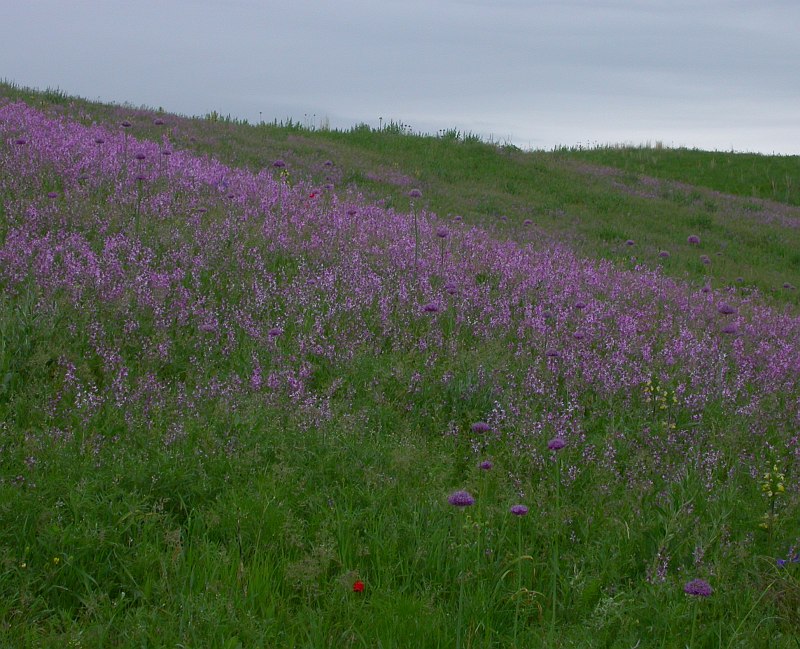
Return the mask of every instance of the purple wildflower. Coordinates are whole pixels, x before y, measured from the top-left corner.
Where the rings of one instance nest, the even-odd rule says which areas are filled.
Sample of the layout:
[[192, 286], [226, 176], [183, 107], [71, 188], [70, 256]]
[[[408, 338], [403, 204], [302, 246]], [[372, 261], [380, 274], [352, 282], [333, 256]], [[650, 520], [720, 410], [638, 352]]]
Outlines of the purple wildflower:
[[725, 334], [732, 335], [738, 333], [738, 328], [736, 324], [732, 323], [729, 323], [722, 327], [721, 331]]
[[274, 327], [270, 329], [269, 328], [268, 334], [270, 338], [275, 338], [283, 334], [283, 329], [279, 327]]
[[448, 503], [456, 507], [467, 507], [473, 505], [475, 501], [474, 497], [467, 491], [463, 490], [459, 490], [452, 493], [448, 498]]
[[690, 245], [696, 245], [700, 244], [700, 237], [696, 235], [692, 235], [688, 236], [687, 241]]
[[532, 221], [531, 219], [526, 219], [523, 221], [523, 225], [526, 226], [531, 226], [533, 222]]
[[126, 120], [125, 120], [121, 122], [120, 126], [126, 129], [130, 128], [132, 125], [130, 121]]
[[457, 292], [457, 286], [454, 282], [449, 282], [444, 285], [444, 289], [447, 294], [450, 295], [455, 295]]
[[631, 239], [628, 239], [625, 243], [626, 246], [631, 246], [635, 245], [635, 241]]
[[711, 261], [709, 256], [705, 255], [701, 255], [700, 258], [701, 263], [705, 265], [710, 265]]
[[275, 168], [281, 169], [285, 167], [286, 165], [285, 161], [281, 159], [278, 159], [274, 161], [272, 166]]
[[550, 440], [549, 439], [547, 446], [549, 450], [553, 451], [557, 451], [563, 449], [566, 445], [566, 441], [560, 437], [556, 437]]
[[27, 144], [27, 140], [24, 138], [17, 138], [14, 143], [21, 146]]
[[104, 138], [100, 137], [96, 137], [94, 141], [96, 144], [101, 145], [105, 143], [105, 142]]
[[579, 300], [574, 305], [576, 309], [581, 310], [585, 309], [587, 305], [586, 304], [585, 302]]
[[723, 302], [718, 306], [717, 310], [720, 314], [727, 315], [735, 314], [737, 311], [735, 308], [727, 303]]
[[156, 118], [153, 122], [154, 125], [159, 126], [164, 125], [164, 120], [160, 118]]
[[421, 198], [422, 194], [420, 190], [418, 189], [413, 189], [409, 191], [408, 196], [413, 199], [416, 198]]
[[331, 160], [327, 160], [324, 162], [324, 166], [326, 167], [330, 167], [333, 166], [333, 162]]
[[492, 469], [493, 468], [493, 464], [492, 462], [488, 460], [484, 460], [478, 465], [481, 470], [487, 471]]
[[135, 157], [137, 160], [142, 161], [146, 159], [146, 155], [143, 153], [140, 152], [136, 154]]
[[449, 233], [448, 229], [445, 227], [441, 226], [436, 229], [436, 236], [443, 239], [448, 237]]
[[491, 428], [488, 423], [481, 421], [472, 424], [471, 429], [473, 433], [482, 434], [489, 432]]
[[544, 355], [548, 358], [559, 358], [561, 354], [556, 350], [554, 349], [547, 349]]
[[438, 313], [440, 310], [440, 306], [435, 303], [432, 302], [425, 305], [424, 304], [423, 311], [426, 313]]
[[463, 220], [462, 216], [458, 215], [456, 215], [453, 219], [453, 221], [457, 222], [461, 222]]
[[663, 250], [659, 252], [659, 258], [666, 259], [670, 257], [670, 253], [668, 251], [664, 250]]
[[529, 511], [528, 507], [524, 505], [520, 504], [515, 504], [510, 509], [510, 513], [516, 516], [522, 516], [526, 515]]
[[684, 584], [684, 592], [689, 595], [697, 597], [708, 597], [713, 593], [713, 589], [709, 583], [702, 579], [695, 579]]

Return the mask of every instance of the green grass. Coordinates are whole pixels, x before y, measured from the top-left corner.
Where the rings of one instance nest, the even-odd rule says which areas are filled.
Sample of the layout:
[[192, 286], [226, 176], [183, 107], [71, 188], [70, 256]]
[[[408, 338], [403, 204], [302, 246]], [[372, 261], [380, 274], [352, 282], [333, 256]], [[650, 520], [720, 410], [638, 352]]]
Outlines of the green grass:
[[[99, 313], [85, 313], [56, 298], [43, 304], [33, 290], [0, 299], [0, 647], [360, 647], [684, 647], [694, 628], [694, 647], [800, 647], [800, 563], [781, 570], [773, 561], [797, 535], [798, 498], [783, 500], [773, 527], [766, 533], [758, 524], [770, 506], [757, 479], [737, 468], [753, 434], [737, 416], [711, 408], [701, 423], [723, 436], [724, 459], [713, 477], [693, 466], [677, 484], [626, 483], [596, 463], [566, 484], [551, 462], [538, 474], [502, 440], [474, 440], [466, 430], [502, 402], [505, 389], [529, 370], [504, 341], [459, 340], [468, 351], [439, 356], [417, 349], [360, 355], [339, 366], [316, 365], [311, 403], [216, 396], [187, 409], [176, 387], [150, 408], [123, 412], [108, 402], [96, 412], [67, 407], [61, 360], [70, 358], [80, 376], [101, 386], [110, 378], [86, 330], [96, 317], [109, 339], [126, 341], [125, 323]], [[662, 264], [666, 273], [698, 282], [730, 283], [740, 275], [776, 305], [797, 308], [797, 292], [779, 288], [785, 280], [800, 286], [800, 229], [756, 220], [746, 198], [721, 199], [701, 189], [646, 185], [632, 168], [622, 178], [583, 166], [582, 152], [529, 153], [456, 137], [434, 138], [361, 128], [340, 132], [168, 116], [174, 144], [257, 170], [282, 157], [296, 176], [335, 180], [406, 210], [408, 188], [421, 186], [426, 208], [495, 228], [499, 237], [568, 241], [580, 251], [625, 266]], [[613, 441], [612, 435], [670, 437], [670, 419], [638, 395], [621, 395], [618, 402], [599, 404], [590, 392], [562, 397], [600, 453], [609, 438], [621, 465], [649, 467], [657, 477], [658, 452]], [[85, 102], [56, 91], [37, 93], [4, 84], [0, 95], [108, 123], [130, 116], [137, 136], [157, 137], [150, 111]], [[134, 375], [202, 381], [190, 346], [174, 335], [175, 363], [151, 368], [133, 344], [120, 348]], [[227, 355], [213, 345], [202, 360], [207, 373], [245, 375], [249, 355]], [[713, 573], [715, 596], [695, 602], [681, 588], [698, 568]], [[475, 506], [461, 510], [447, 505], [446, 494], [463, 487], [477, 495]], [[276, 254], [265, 272], [294, 276], [299, 261]], [[167, 244], [177, 223], [153, 224], [152, 245]], [[521, 490], [535, 507], [523, 518], [508, 515]], [[208, 278], [209, 293], [221, 303], [238, 299]], [[565, 464], [580, 465], [581, 448], [565, 448], [558, 457]], [[522, 404], [533, 423], [543, 407], [531, 395]], [[778, 430], [764, 432], [763, 454], [777, 447]], [[709, 499], [703, 482], [711, 478], [723, 486]], [[478, 456], [493, 458], [492, 471], [477, 469]], [[685, 243], [692, 232], [703, 237], [699, 248]], [[680, 426], [691, 431], [696, 425], [685, 412]], [[668, 557], [669, 570], [659, 578], [660, 558]], [[645, 173], [675, 181], [654, 166]], [[507, 439], [523, 439], [528, 430], [513, 430]], [[352, 591], [356, 579], [366, 583], [363, 594]], [[711, 267], [699, 263], [699, 254], [712, 255]]]

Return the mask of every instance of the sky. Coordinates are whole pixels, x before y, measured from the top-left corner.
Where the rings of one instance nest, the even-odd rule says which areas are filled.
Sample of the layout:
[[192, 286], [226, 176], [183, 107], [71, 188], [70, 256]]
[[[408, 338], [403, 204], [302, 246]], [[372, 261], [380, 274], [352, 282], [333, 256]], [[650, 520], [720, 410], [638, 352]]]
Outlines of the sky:
[[229, 0], [0, 0], [4, 26], [0, 46], [0, 78], [28, 87], [55, 88], [80, 97], [159, 108], [186, 115], [204, 115], [213, 111], [252, 122], [292, 119], [308, 126], [346, 128], [362, 123], [375, 127], [393, 121], [427, 134], [450, 128], [528, 149], [615, 144], [643, 144], [800, 155], [800, 0]]

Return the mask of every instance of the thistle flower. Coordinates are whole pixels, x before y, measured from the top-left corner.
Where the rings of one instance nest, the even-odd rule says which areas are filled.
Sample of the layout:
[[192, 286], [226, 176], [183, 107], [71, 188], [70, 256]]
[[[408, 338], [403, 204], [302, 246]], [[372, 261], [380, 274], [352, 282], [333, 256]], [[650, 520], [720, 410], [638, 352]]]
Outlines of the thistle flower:
[[482, 434], [490, 432], [491, 428], [487, 422], [479, 421], [472, 424], [471, 427], [472, 432], [478, 434]]
[[475, 502], [475, 498], [467, 491], [463, 490], [459, 490], [452, 493], [448, 498], [448, 503], [456, 507], [465, 507], [472, 506]]
[[413, 189], [409, 191], [408, 196], [413, 199], [422, 197], [422, 192], [418, 189]]
[[696, 245], [700, 244], [700, 237], [696, 235], [689, 235], [687, 239], [687, 243], [691, 245]]
[[275, 168], [281, 169], [285, 167], [286, 165], [285, 161], [282, 160], [282, 159], [278, 159], [273, 162], [272, 166]]
[[690, 596], [699, 597], [708, 597], [713, 593], [713, 589], [709, 583], [702, 579], [695, 579], [688, 582], [684, 586], [684, 592]]
[[510, 513], [516, 516], [523, 516], [528, 514], [529, 510], [527, 506], [520, 504], [515, 504], [510, 509]]
[[666, 259], [670, 257], [670, 253], [668, 251], [664, 250], [663, 250], [659, 252], [659, 258]]
[[549, 450], [553, 451], [557, 451], [563, 449], [566, 445], [566, 441], [560, 437], [556, 437], [550, 440], [549, 439], [547, 446]]
[[487, 471], [492, 469], [493, 468], [493, 464], [492, 462], [488, 460], [484, 460], [477, 466], [482, 470]]

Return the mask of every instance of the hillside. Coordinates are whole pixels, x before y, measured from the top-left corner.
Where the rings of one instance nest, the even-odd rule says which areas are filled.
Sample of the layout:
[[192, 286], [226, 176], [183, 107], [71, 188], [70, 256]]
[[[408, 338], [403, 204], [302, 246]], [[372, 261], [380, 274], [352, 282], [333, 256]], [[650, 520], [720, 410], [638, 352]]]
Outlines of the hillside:
[[673, 647], [795, 647], [800, 640], [800, 317], [796, 310], [796, 207], [597, 166], [567, 152], [529, 154], [454, 136], [434, 138], [361, 128], [345, 133], [195, 119], [3, 87], [0, 116], [0, 647]]

